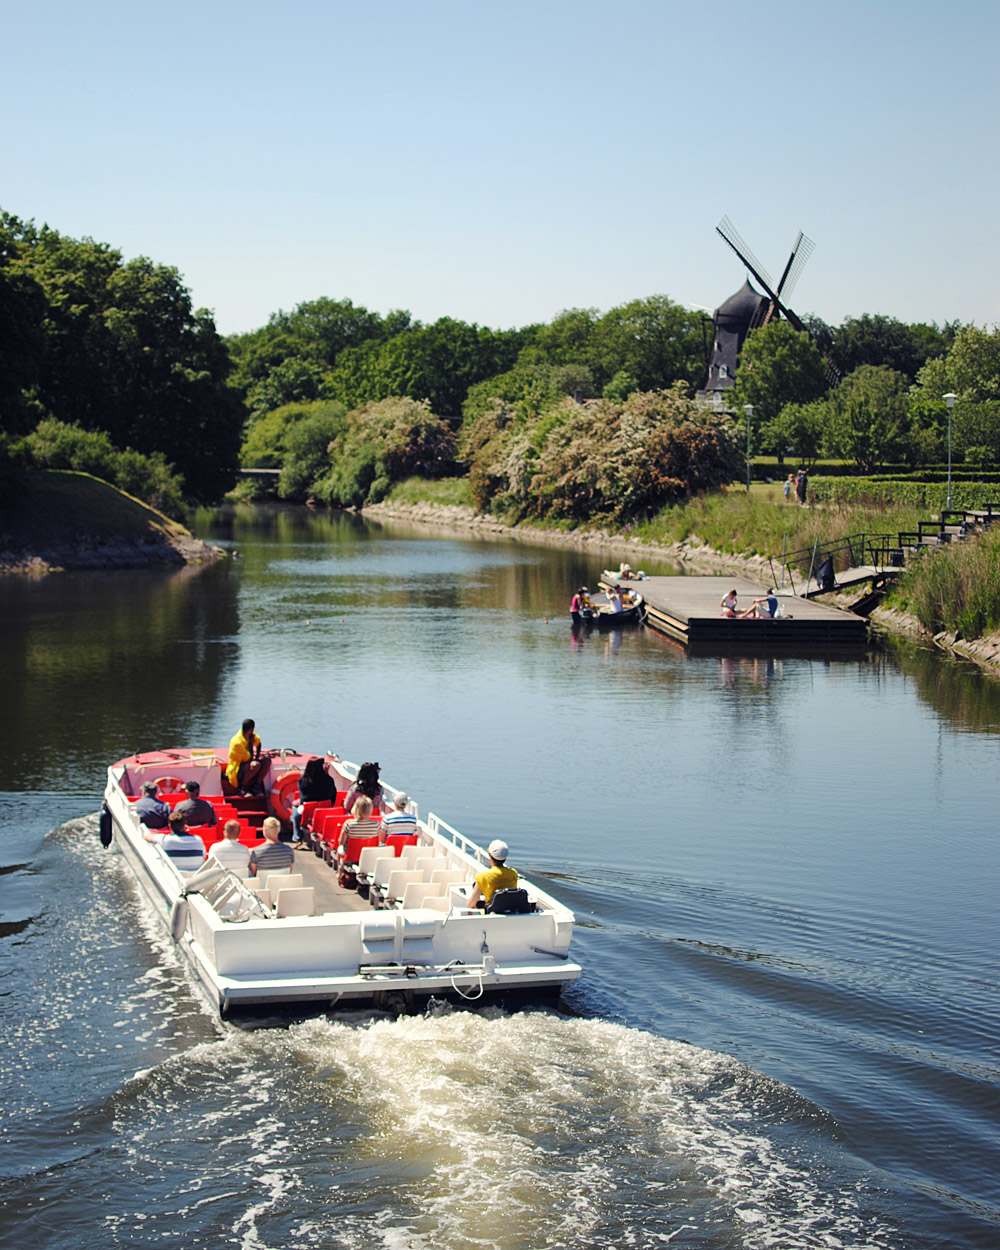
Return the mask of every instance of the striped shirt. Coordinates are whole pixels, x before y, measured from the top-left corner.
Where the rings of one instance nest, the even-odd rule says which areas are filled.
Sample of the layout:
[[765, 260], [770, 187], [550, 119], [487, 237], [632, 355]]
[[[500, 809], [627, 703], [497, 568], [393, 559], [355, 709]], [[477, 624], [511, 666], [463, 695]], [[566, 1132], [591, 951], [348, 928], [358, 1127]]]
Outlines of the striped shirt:
[[294, 854], [290, 845], [286, 843], [265, 841], [262, 846], [254, 848], [250, 854], [250, 864], [255, 865], [258, 871], [273, 871], [291, 867], [294, 862]]
[[404, 810], [394, 809], [384, 815], [381, 822], [381, 830], [387, 834], [400, 835], [412, 835], [417, 833], [417, 822], [413, 814]]

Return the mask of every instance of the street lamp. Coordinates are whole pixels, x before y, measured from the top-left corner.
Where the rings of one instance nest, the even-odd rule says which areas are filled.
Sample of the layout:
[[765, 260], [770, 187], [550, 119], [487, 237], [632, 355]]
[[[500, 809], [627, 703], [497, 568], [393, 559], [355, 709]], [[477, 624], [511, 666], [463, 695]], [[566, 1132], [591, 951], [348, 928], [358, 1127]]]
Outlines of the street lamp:
[[943, 396], [948, 408], [948, 474], [947, 507], [950, 511], [952, 500], [952, 414], [957, 394], [949, 392]]
[[746, 455], [747, 473], [747, 490], [748, 496], [750, 491], [750, 475], [751, 453], [751, 419], [754, 409], [753, 405], [748, 403], [744, 406], [747, 420], [747, 451]]

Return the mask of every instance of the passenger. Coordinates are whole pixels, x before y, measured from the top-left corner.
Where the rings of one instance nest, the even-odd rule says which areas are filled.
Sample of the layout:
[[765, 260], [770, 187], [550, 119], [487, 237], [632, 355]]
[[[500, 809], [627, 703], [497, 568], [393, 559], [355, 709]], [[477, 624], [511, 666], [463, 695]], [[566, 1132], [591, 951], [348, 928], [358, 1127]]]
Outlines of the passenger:
[[359, 770], [357, 778], [348, 790], [344, 802], [344, 807], [347, 812], [351, 813], [359, 796], [366, 796], [371, 802], [372, 806], [381, 799], [381, 787], [379, 781], [380, 767], [378, 763], [364, 762]]
[[175, 812], [181, 814], [186, 825], [198, 827], [206, 826], [214, 829], [217, 824], [217, 817], [214, 807], [208, 802], [200, 797], [200, 786], [198, 782], [190, 781], [184, 785], [188, 798], [176, 805]]
[[292, 842], [297, 845], [302, 839], [302, 831], [301, 822], [305, 802], [329, 802], [335, 805], [337, 797], [336, 785], [333, 778], [326, 770], [323, 759], [319, 757], [312, 757], [307, 762], [299, 779], [299, 790], [300, 802], [292, 806]]
[[371, 818], [372, 806], [371, 798], [364, 794], [360, 794], [356, 797], [353, 807], [353, 815], [351, 819], [345, 822], [341, 830], [337, 851], [338, 856], [343, 857], [349, 836], [366, 836], [378, 835], [381, 842], [384, 842], [379, 822]]
[[157, 797], [157, 786], [155, 782], [144, 782], [142, 788], [142, 795], [136, 803], [133, 809], [143, 824], [150, 829], [163, 829], [167, 827], [171, 810], [168, 804]]
[[232, 819], [225, 823], [223, 831], [223, 840], [214, 844], [209, 850], [208, 859], [244, 878], [249, 876], [250, 849], [239, 842], [241, 827], [238, 820]]
[[518, 871], [506, 866], [506, 861], [509, 851], [507, 844], [498, 839], [491, 842], [487, 850], [491, 863], [490, 867], [476, 875], [474, 887], [469, 896], [468, 905], [471, 908], [488, 905], [494, 893], [498, 890], [518, 887]]
[[573, 595], [570, 606], [572, 624], [579, 624], [583, 617], [584, 600], [586, 595], [586, 587], [581, 587]]
[[226, 775], [230, 785], [245, 795], [252, 792], [263, 793], [261, 778], [270, 761], [261, 757], [261, 741], [255, 732], [255, 722], [248, 718], [243, 721], [241, 728], [232, 738], [229, 745], [229, 755]]
[[409, 836], [417, 833], [417, 825], [416, 818], [412, 813], [405, 811], [408, 801], [408, 796], [403, 792], [397, 792], [393, 799], [393, 810], [388, 812], [384, 815], [380, 824], [380, 846], [384, 844], [388, 834]]
[[206, 858], [205, 846], [200, 836], [186, 830], [183, 815], [176, 810], [169, 815], [169, 833], [144, 832], [144, 837], [148, 842], [161, 845], [164, 852], [178, 868], [189, 871], [199, 868]]
[[612, 614], [621, 614], [623, 610], [623, 604], [620, 590], [614, 586], [608, 595], [609, 602]]
[[251, 850], [249, 857], [250, 874], [256, 877], [261, 870], [266, 872], [287, 870], [294, 865], [294, 853], [290, 844], [278, 840], [282, 825], [275, 817], [267, 817], [263, 823], [264, 845]]

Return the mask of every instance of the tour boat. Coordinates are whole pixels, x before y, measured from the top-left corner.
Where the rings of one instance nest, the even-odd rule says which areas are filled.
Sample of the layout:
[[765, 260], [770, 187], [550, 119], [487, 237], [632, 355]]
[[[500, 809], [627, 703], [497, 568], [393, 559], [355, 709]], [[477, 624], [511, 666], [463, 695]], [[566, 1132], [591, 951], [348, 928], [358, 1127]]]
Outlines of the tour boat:
[[[488, 912], [467, 906], [475, 875], [491, 863], [485, 851], [431, 812], [423, 820], [412, 798], [406, 806], [416, 819], [416, 833], [389, 836], [380, 848], [377, 837], [349, 840], [340, 858], [335, 852], [344, 820], [343, 798], [359, 768], [330, 754], [322, 758], [340, 796], [335, 803], [305, 805], [304, 844], [295, 845], [293, 866], [247, 879], [198, 856], [193, 870], [181, 869], [158, 842], [149, 842], [134, 807], [145, 782], [156, 781], [160, 797], [173, 807], [187, 781], [196, 781], [218, 815], [217, 829], [202, 839], [210, 850], [228, 819], [240, 820], [242, 844], [262, 847], [260, 825], [266, 815], [275, 815], [287, 829], [302, 769], [311, 756], [288, 750], [270, 753], [260, 798], [241, 796], [226, 781], [227, 748], [157, 750], [122, 759], [110, 767], [101, 816], [101, 840], [119, 850], [175, 944], [223, 1015], [242, 1008], [308, 1004], [322, 1010], [339, 1004], [398, 1009], [436, 998], [477, 1003], [555, 997], [583, 971], [568, 955], [575, 919], [569, 909], [522, 876], [517, 888], [496, 899], [513, 910]], [[382, 799], [391, 805], [395, 789], [382, 783]]]

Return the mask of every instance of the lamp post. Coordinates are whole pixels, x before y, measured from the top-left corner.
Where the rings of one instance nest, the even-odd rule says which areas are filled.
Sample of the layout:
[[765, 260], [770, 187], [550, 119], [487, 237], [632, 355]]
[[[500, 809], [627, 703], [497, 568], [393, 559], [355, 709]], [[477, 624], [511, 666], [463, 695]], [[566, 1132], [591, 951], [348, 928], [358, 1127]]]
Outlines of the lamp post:
[[747, 492], [749, 496], [750, 486], [751, 442], [751, 419], [754, 409], [753, 405], [748, 403], [744, 406], [747, 420], [747, 451], [746, 455], [747, 475]]
[[947, 508], [951, 510], [952, 496], [952, 414], [957, 394], [949, 392], [943, 396], [948, 408], [948, 476], [947, 499]]

